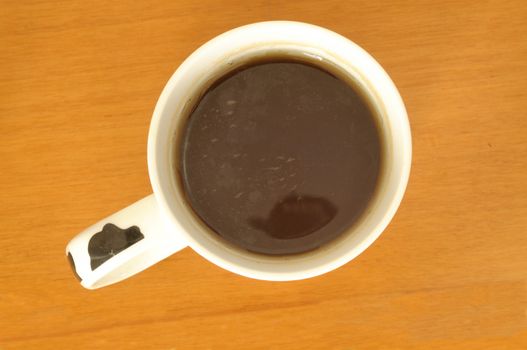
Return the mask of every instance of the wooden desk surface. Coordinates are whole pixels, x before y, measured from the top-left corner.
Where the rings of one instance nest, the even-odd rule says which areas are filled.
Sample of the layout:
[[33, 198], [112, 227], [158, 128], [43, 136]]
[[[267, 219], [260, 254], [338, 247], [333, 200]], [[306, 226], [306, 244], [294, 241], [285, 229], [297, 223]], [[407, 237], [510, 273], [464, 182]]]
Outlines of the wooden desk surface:
[[[527, 3], [523, 1], [369, 1], [167, 1], [157, 2], [67, 1], [2, 1], [0, 8], [0, 221], [0, 349], [503, 349], [527, 349]], [[270, 19], [300, 20], [322, 25], [351, 38], [377, 58], [393, 78], [406, 103], [413, 131], [414, 159], [408, 191], [393, 222], [373, 246], [347, 266], [319, 278], [289, 283], [271, 283], [246, 279], [217, 268], [189, 249], [120, 284], [96, 291], [83, 290], [75, 281], [64, 256], [64, 246], [77, 231], [151, 192], [146, 166], [146, 143], [150, 117], [157, 98], [168, 78], [186, 56], [207, 40], [224, 31], [243, 24]]]

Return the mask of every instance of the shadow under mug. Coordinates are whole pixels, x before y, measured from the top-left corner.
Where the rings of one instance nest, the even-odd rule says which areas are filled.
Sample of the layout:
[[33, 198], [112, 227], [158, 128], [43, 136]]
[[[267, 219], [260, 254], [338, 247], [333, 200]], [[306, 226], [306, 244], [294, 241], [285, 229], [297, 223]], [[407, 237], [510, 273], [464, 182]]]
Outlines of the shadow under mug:
[[[154, 193], [89, 227], [70, 241], [65, 250], [75, 274], [85, 288], [94, 289], [120, 281], [137, 273], [188, 246], [211, 262], [234, 273], [261, 280], [282, 281], [304, 279], [326, 273], [347, 263], [362, 252], [377, 239], [393, 217], [402, 199], [408, 181], [411, 164], [411, 133], [404, 104], [395, 86], [385, 71], [367, 52], [346, 38], [327, 29], [305, 23], [284, 21], [273, 21], [250, 24], [231, 30], [214, 38], [199, 48], [186, 59], [168, 81], [159, 98], [152, 117], [148, 140], [148, 170]], [[202, 88], [229, 69], [235, 68], [250, 56], [274, 52], [293, 51], [335, 64], [359, 84], [371, 98], [380, 118], [385, 159], [377, 193], [359, 222], [337, 239], [311, 252], [284, 256], [265, 256], [233, 247], [218, 236], [209, 233], [191, 212], [174, 177], [173, 164], [174, 141], [186, 113]]]

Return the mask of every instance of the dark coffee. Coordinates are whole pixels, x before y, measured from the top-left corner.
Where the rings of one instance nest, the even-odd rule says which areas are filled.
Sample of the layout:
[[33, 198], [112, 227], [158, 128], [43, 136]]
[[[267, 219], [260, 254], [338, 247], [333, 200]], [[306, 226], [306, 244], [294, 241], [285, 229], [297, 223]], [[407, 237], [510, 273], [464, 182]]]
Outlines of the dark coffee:
[[381, 168], [381, 138], [376, 115], [364, 93], [356, 84], [344, 80], [313, 64], [287, 60], [256, 61], [222, 77], [207, 90], [190, 115], [180, 139], [177, 157], [178, 175], [188, 203], [195, 213], [212, 231], [237, 246], [253, 252], [274, 255], [283, 255], [309, 251], [324, 245], [347, 231], [364, 213], [375, 192]]

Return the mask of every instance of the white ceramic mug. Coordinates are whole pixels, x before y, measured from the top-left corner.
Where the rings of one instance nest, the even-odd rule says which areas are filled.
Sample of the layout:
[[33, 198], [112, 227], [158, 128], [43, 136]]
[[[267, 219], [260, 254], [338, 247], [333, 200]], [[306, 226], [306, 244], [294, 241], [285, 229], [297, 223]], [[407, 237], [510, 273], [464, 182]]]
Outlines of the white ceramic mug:
[[[169, 80], [161, 94], [154, 111], [148, 138], [148, 162], [149, 174], [154, 193], [93, 225], [78, 235], [67, 245], [66, 252], [75, 273], [85, 288], [94, 289], [117, 282], [137, 273], [188, 246], [211, 262], [229, 271], [256, 279], [276, 281], [297, 280], [324, 274], [345, 264], [365, 250], [380, 235], [394, 215], [400, 203], [408, 181], [411, 163], [411, 136], [406, 110], [397, 89], [385, 71], [368, 53], [346, 38], [326, 29], [305, 23], [282, 21], [274, 21], [246, 25], [219, 35], [202, 46], [186, 59]], [[176, 181], [172, 165], [175, 139], [186, 111], [206, 85], [226, 71], [232, 69], [251, 56], [275, 52], [293, 52], [336, 64], [359, 83], [373, 101], [379, 113], [384, 136], [383, 172], [376, 195], [360, 222], [336, 240], [312, 252], [285, 256], [267, 256], [228, 246], [219, 236], [206, 231], [191, 212]]]

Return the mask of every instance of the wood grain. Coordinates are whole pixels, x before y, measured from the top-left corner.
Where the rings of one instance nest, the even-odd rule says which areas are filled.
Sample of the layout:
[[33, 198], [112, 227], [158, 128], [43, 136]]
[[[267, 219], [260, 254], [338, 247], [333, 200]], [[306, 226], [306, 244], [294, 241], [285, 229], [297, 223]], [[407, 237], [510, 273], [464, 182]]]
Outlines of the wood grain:
[[[262, 1], [137, 1], [3, 1], [0, 5], [0, 220], [0, 349], [522, 349], [527, 348], [527, 5], [525, 1]], [[273, 19], [299, 20], [325, 26], [352, 39], [373, 54], [392, 76], [406, 103], [413, 131], [414, 158], [409, 188], [396, 217], [380, 239], [361, 256], [337, 271], [315, 279], [288, 283], [261, 282], [233, 275], [205, 261], [189, 248], [123, 283], [96, 291], [84, 291], [73, 278], [63, 253], [68, 239], [88, 225], [151, 192], [146, 165], [146, 141], [151, 112], [162, 87], [181, 61], [202, 43], [224, 31], [246, 23]]]

